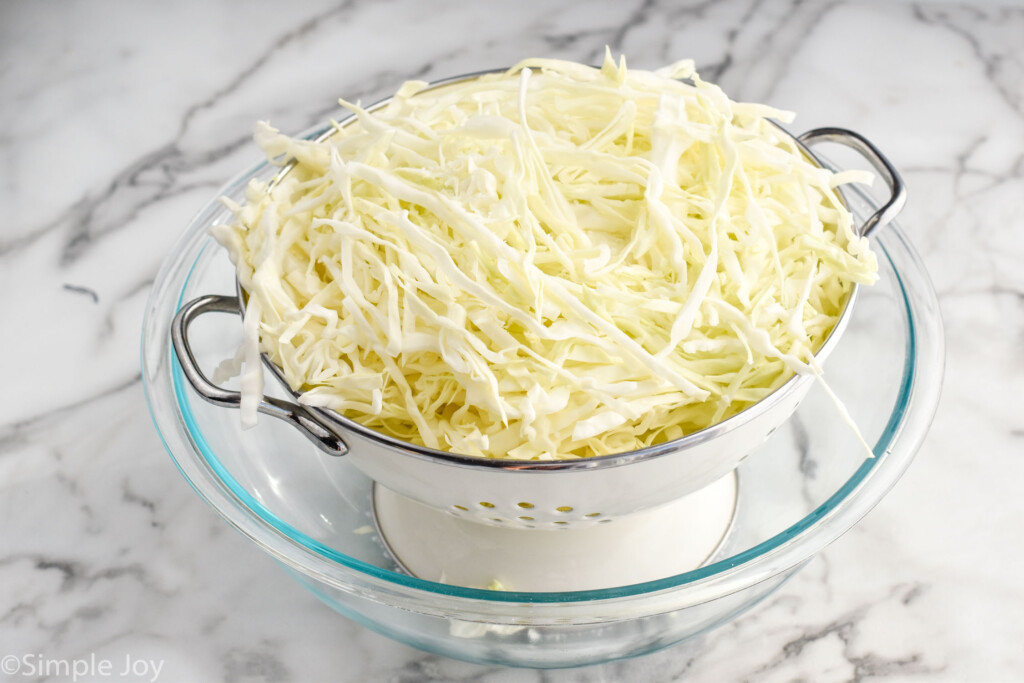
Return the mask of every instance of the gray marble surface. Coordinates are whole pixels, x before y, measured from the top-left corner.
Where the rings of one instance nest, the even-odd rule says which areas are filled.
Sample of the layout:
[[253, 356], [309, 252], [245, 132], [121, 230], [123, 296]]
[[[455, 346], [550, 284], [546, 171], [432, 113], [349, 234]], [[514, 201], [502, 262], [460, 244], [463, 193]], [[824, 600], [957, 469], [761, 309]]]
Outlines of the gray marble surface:
[[[329, 2], [6, 2], [0, 9], [0, 322], [4, 387], [0, 407], [0, 657], [18, 657], [22, 670], [0, 674], [12, 681], [39, 679], [27, 667], [45, 660], [110, 659], [114, 670], [93, 680], [117, 679], [126, 662], [137, 668], [126, 680], [199, 681], [733, 681], [1024, 681], [1024, 410], [1024, 5], [1019, 3], [558, 1], [477, 2], [396, 0]], [[687, 56], [736, 99], [758, 100], [798, 112], [797, 128], [835, 124], [863, 132], [885, 150], [905, 175], [912, 199], [900, 220], [931, 272], [945, 318], [948, 356], [944, 396], [929, 437], [903, 480], [872, 513], [757, 609], [701, 639], [636, 660], [558, 673], [486, 668], [424, 654], [367, 631], [321, 605], [203, 504], [174, 470], [147, 415], [139, 374], [138, 347], [143, 307], [157, 268], [191, 216], [226, 179], [258, 157], [248, 137], [252, 121], [266, 118], [285, 131], [302, 130], [333, 110], [335, 97], [374, 99], [410, 77], [430, 79], [512, 63], [529, 55], [595, 61], [607, 45], [647, 69]]]

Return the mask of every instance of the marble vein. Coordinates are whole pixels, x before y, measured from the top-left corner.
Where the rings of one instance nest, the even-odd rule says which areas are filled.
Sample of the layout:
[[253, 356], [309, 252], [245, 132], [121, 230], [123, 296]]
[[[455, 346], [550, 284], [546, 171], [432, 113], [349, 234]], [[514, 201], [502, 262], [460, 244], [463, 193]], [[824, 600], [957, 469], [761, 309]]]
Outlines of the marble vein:
[[62, 286], [64, 290], [85, 296], [91, 299], [94, 304], [99, 304], [99, 295], [93, 290], [87, 287], [77, 285], [73, 285], [65, 282]]
[[0, 454], [12, 449], [21, 444], [32, 437], [34, 431], [39, 429], [43, 423], [61, 418], [77, 409], [141, 384], [141, 372], [131, 378], [115, 386], [106, 388], [88, 395], [72, 404], [63, 405], [18, 421], [6, 423], [0, 423]]
[[1024, 63], [1009, 50], [1001, 49], [996, 41], [994, 50], [990, 35], [983, 37], [976, 34], [977, 29], [989, 32], [1000, 27], [1015, 27], [1024, 21], [1024, 7], [1001, 6], [987, 6], [981, 4], [972, 6], [947, 8], [934, 8], [918, 5], [914, 7], [915, 16], [924, 23], [941, 26], [969, 44], [975, 56], [984, 66], [984, 73], [1005, 102], [1020, 115], [1024, 117], [1024, 96], [1014, 84], [1018, 84], [1024, 73]]
[[236, 91], [247, 82], [281, 50], [291, 44], [306, 37], [323, 26], [323, 23], [330, 19], [342, 16], [351, 11], [357, 4], [356, 0], [347, 0], [307, 19], [294, 28], [289, 30], [276, 39], [248, 65], [243, 68], [223, 86], [219, 88], [206, 99], [189, 107], [182, 117], [178, 138], [185, 135], [194, 117], [202, 110], [213, 108], [224, 97]]
[[[896, 675], [918, 675], [928, 673], [941, 673], [941, 669], [936, 669], [927, 665], [919, 653], [911, 653], [897, 657], [885, 657], [870, 653], [859, 653], [858, 640], [859, 624], [875, 605], [866, 603], [837, 620], [801, 634], [796, 638], [785, 643], [776, 659], [767, 663], [757, 670], [752, 680], [781, 666], [789, 659], [798, 657], [808, 648], [825, 639], [836, 638], [840, 642], [843, 656], [850, 666], [852, 675], [846, 680], [858, 683], [867, 679], [880, 678]], [[884, 600], [896, 599], [905, 604], [909, 604], [927, 589], [921, 583], [908, 586], [897, 586]]]
[[61, 256], [61, 265], [67, 266], [77, 261], [95, 240], [133, 223], [145, 209], [156, 203], [202, 188], [215, 189], [219, 183], [203, 182], [182, 185], [178, 181], [179, 176], [222, 159], [250, 142], [248, 132], [215, 148], [203, 150], [197, 154], [186, 154], [179, 146], [196, 114], [216, 105], [218, 101], [243, 85], [282, 49], [316, 30], [326, 20], [343, 15], [358, 3], [349, 0], [310, 18], [278, 38], [252, 62], [206, 99], [187, 108], [181, 117], [178, 133], [172, 140], [140, 157], [119, 172], [97, 193], [84, 196], [51, 222], [13, 240], [0, 240], [0, 257], [9, 252], [16, 252], [54, 230], [64, 229], [68, 232]]

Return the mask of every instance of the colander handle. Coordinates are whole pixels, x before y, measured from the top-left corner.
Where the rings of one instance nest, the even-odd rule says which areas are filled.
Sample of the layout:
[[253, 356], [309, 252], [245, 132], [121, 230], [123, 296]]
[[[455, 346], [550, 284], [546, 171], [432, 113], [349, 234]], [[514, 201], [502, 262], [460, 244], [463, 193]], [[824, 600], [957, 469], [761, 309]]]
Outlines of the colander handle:
[[[194, 299], [183, 306], [175, 316], [171, 329], [172, 343], [185, 376], [202, 398], [216, 405], [238, 408], [242, 398], [240, 392], [222, 389], [209, 381], [199, 368], [189, 343], [188, 335], [189, 327], [195, 318], [208, 312], [242, 313], [237, 297], [214, 295], [209, 295]], [[344, 441], [321, 423], [303, 405], [271, 397], [263, 397], [258, 408], [259, 412], [285, 420], [297, 428], [321, 450], [332, 456], [343, 456], [350, 450]]]
[[906, 201], [906, 188], [900, 175], [890, 161], [868, 140], [856, 132], [847, 129], [832, 127], [824, 127], [810, 130], [799, 136], [798, 140], [808, 149], [818, 142], [829, 142], [839, 144], [852, 149], [860, 154], [880, 173], [890, 189], [891, 197], [884, 205], [865, 222], [860, 231], [861, 236], [869, 236], [876, 229], [890, 223], [902, 209]]

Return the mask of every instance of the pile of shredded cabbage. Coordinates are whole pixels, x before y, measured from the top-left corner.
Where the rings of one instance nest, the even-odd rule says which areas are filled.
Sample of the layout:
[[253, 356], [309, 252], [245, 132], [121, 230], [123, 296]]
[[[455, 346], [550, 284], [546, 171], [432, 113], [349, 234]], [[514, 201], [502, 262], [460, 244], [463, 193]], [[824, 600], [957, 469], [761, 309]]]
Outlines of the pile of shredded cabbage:
[[876, 280], [876, 261], [834, 188], [863, 176], [833, 173], [808, 162], [793, 140], [765, 119], [791, 120], [791, 115], [759, 104], [733, 102], [717, 87], [701, 80], [688, 60], [655, 72], [632, 70], [608, 57], [600, 69], [549, 59], [528, 59], [508, 71], [433, 89], [422, 82], [406, 82], [387, 106], [370, 113], [356, 104], [340, 102], [355, 115], [323, 143], [291, 138], [261, 122], [255, 140], [273, 162], [297, 162], [278, 184], [251, 183], [243, 206], [230, 203], [235, 222], [214, 228], [215, 237], [228, 249], [248, 299], [244, 317], [243, 423], [253, 424], [262, 389], [259, 353], [267, 353], [305, 405], [328, 408], [397, 439], [461, 454], [514, 459], [567, 459], [631, 451], [706, 428], [761, 400], [795, 373], [820, 372], [812, 356], [834, 326], [852, 285]]

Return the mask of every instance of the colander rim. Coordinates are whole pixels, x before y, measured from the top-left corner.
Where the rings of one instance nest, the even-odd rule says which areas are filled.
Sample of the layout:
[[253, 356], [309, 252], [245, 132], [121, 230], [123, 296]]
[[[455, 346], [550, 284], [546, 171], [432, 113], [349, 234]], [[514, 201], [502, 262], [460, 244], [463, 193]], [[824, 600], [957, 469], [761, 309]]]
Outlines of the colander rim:
[[[363, 425], [328, 408], [303, 406], [343, 440], [348, 431], [398, 454], [454, 467], [528, 473], [556, 471], [607, 469], [685, 452], [755, 420], [813, 379], [816, 375], [795, 373], [768, 395], [724, 420], [673, 440], [631, 451], [567, 460], [540, 460], [473, 456], [433, 448], [404, 441]], [[836, 346], [847, 324], [858, 295], [859, 285], [852, 282], [838, 318], [814, 355], [819, 367]], [[298, 137], [320, 143], [333, 136], [343, 126], [355, 120], [355, 114], [351, 113], [336, 120], [311, 128]], [[492, 74], [507, 72], [508, 67], [472, 72], [433, 81], [423, 90], [431, 90]], [[296, 401], [304, 393], [292, 388], [280, 368], [264, 353], [260, 353], [263, 364]], [[829, 168], [827, 164], [799, 139], [776, 122], [767, 121], [792, 140], [809, 160], [820, 168]], [[287, 161], [268, 183], [268, 190], [283, 179], [296, 164], [295, 160]], [[242, 285], [236, 280], [236, 295], [240, 309], [244, 310], [247, 296]], [[367, 107], [368, 112], [387, 106], [394, 96], [388, 96]], [[838, 192], [841, 201], [849, 208], [845, 187], [839, 187]]]

